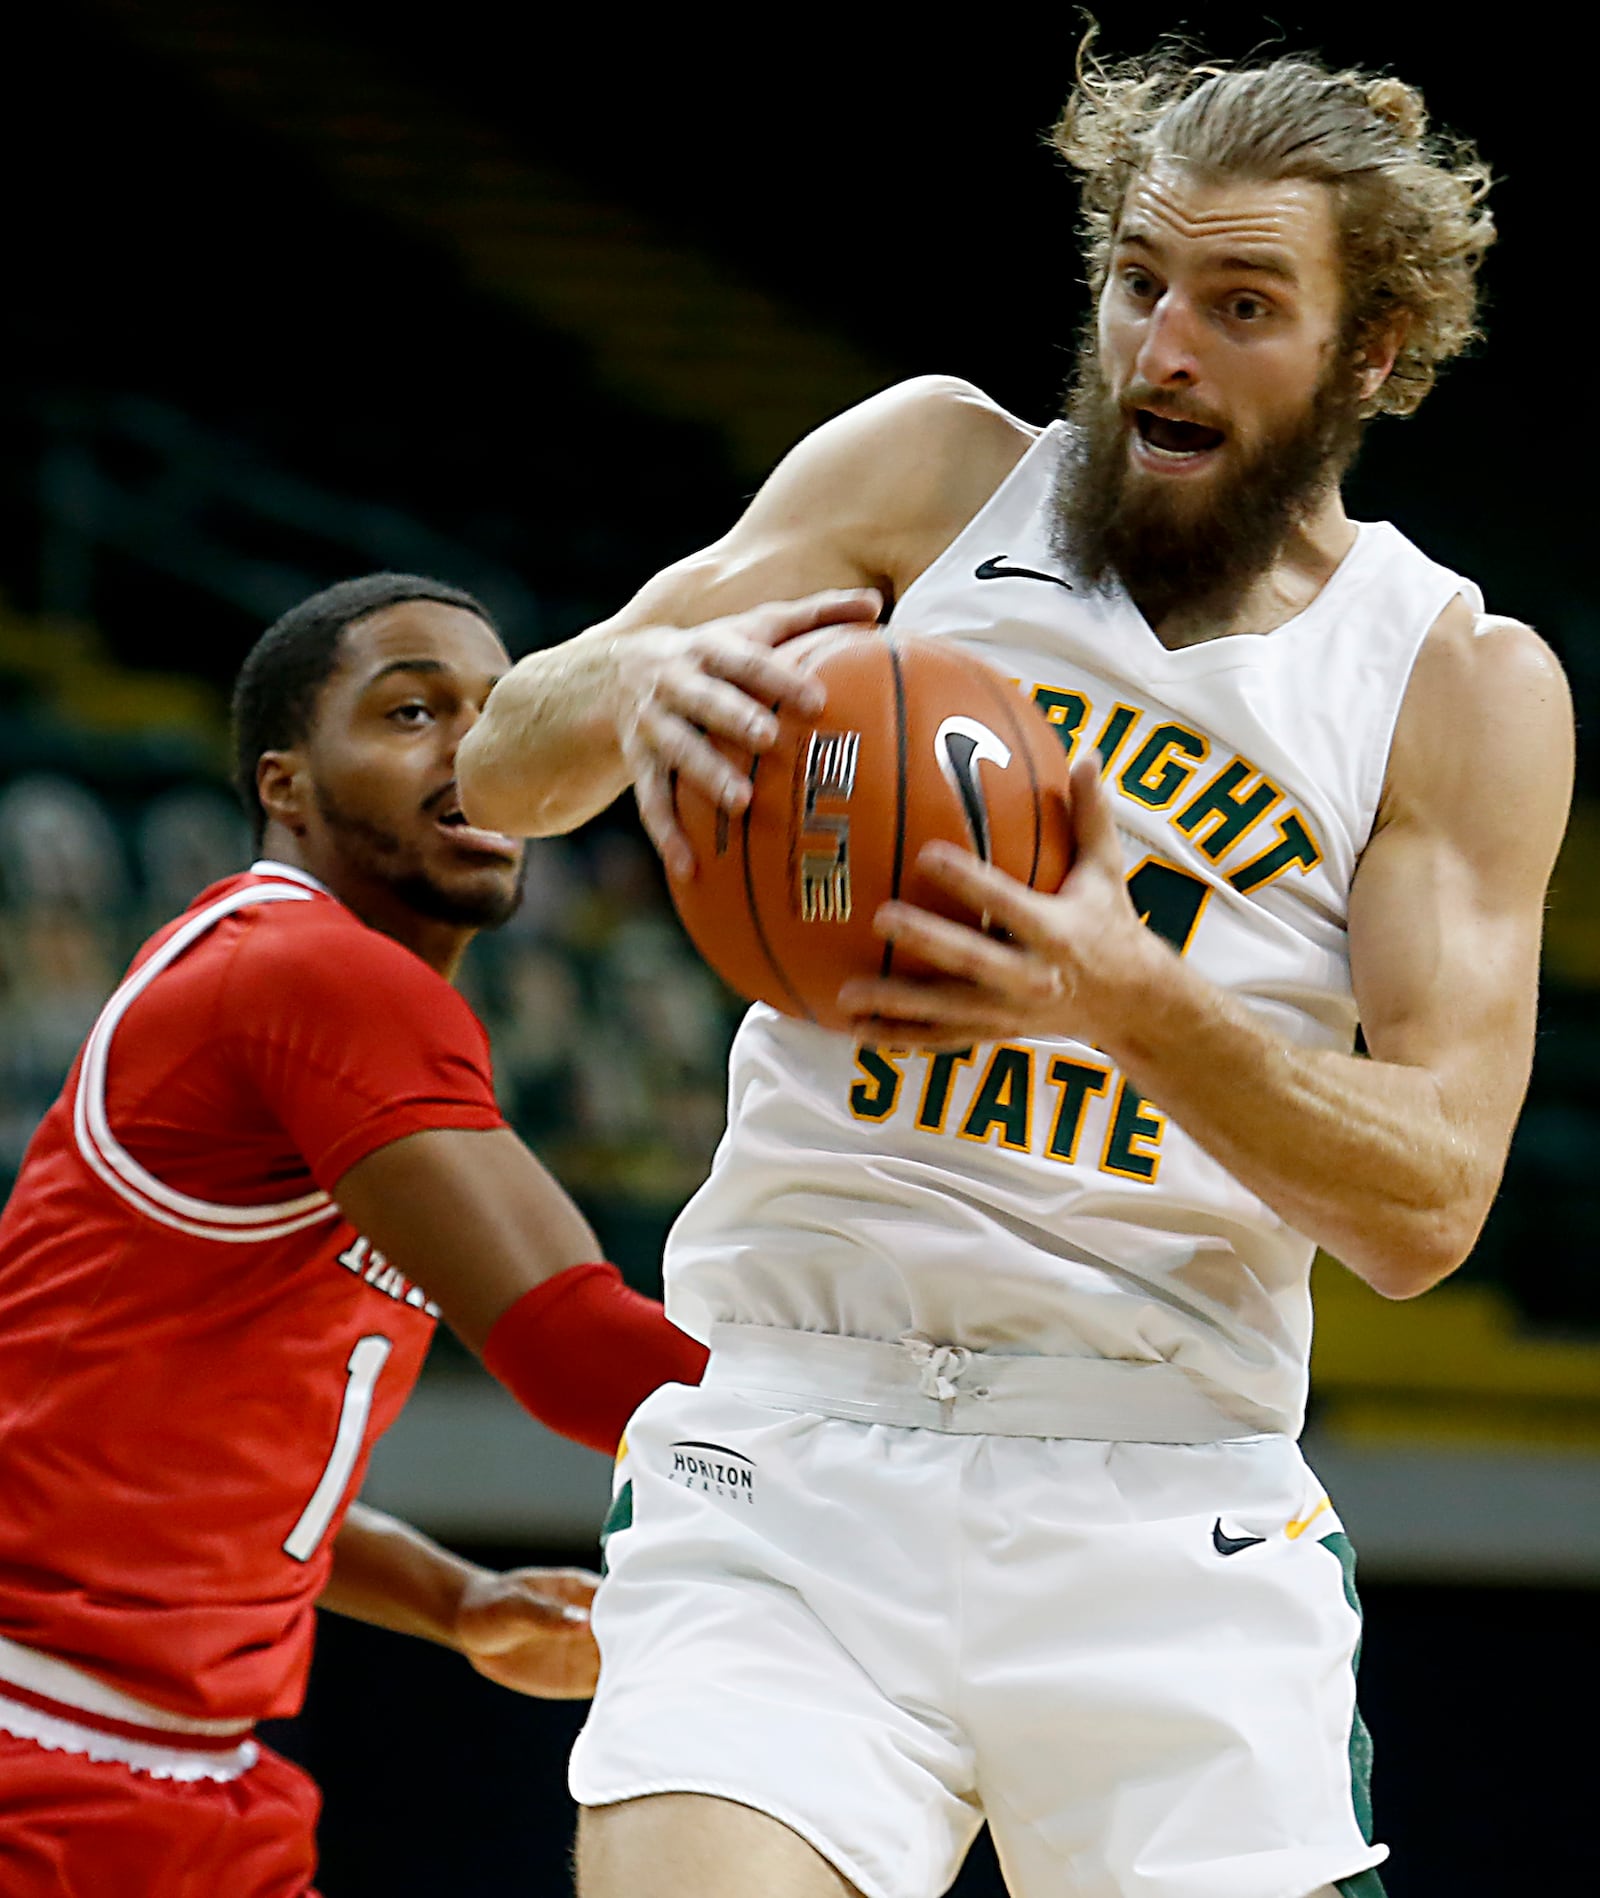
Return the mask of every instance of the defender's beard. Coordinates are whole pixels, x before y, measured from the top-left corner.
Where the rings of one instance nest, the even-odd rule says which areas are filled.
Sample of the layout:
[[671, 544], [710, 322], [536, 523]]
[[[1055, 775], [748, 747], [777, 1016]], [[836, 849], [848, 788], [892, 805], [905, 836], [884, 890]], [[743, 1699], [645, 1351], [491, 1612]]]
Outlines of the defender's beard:
[[346, 808], [319, 783], [313, 787], [319, 813], [338, 838], [341, 853], [353, 869], [388, 886], [396, 898], [415, 913], [431, 920], [481, 930], [496, 929], [509, 920], [521, 904], [528, 865], [527, 853], [523, 855], [514, 885], [490, 877], [449, 888], [429, 875], [418, 850], [381, 825]]
[[1195, 483], [1139, 476], [1129, 461], [1129, 417], [1104, 382], [1092, 324], [1083, 337], [1064, 412], [1074, 429], [1057, 471], [1053, 501], [1052, 546], [1094, 586], [1116, 574], [1152, 623], [1180, 604], [1223, 613], [1270, 567], [1289, 535], [1346, 473], [1365, 429], [1357, 386], [1358, 368], [1344, 350], [1324, 375], [1299, 419], [1265, 440], [1250, 458], [1231, 467], [1225, 459], [1214, 473]]

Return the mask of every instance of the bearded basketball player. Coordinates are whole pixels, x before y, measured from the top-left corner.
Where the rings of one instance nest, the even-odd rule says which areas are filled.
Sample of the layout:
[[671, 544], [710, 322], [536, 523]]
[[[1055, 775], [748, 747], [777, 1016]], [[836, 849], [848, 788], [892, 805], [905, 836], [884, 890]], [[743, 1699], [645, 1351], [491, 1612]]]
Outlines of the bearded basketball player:
[[1286, 1898], [1380, 1891], [1353, 1668], [1361, 1628], [1349, 1541], [1300, 1450], [1317, 1245], [1392, 1298], [1424, 1293], [1469, 1253], [1495, 1191], [1530, 1070], [1542, 899], [1569, 803], [1573, 724], [1561, 672], [1543, 643], [1390, 527], [1347, 517], [1340, 482], [1370, 417], [1411, 412], [1473, 333], [1488, 176], [1465, 147], [1430, 137], [1413, 88], [1295, 58], [1231, 71], [1160, 56], [1110, 70], [1086, 58], [1055, 142], [1081, 179], [1094, 308], [1065, 419], [1037, 429], [957, 381], [916, 380], [830, 422], [790, 453], [725, 539], [662, 574], [615, 618], [508, 674], [461, 753], [462, 797], [477, 823], [547, 832], [577, 824], [631, 783], [662, 854], [682, 865], [672, 773], [741, 809], [746, 791], [700, 734], [762, 746], [775, 702], [814, 709], [818, 690], [780, 644], [799, 620], [876, 615], [987, 657], [1047, 711], [1072, 757], [1078, 856], [1058, 895], [1035, 895], [969, 856], [930, 846], [924, 865], [992, 934], [891, 902], [876, 925], [944, 973], [847, 985], [854, 1038], [752, 1009], [731, 1053], [730, 1124], [711, 1174], [668, 1242], [669, 1311], [712, 1347], [704, 1388], [655, 1394], [630, 1423], [597, 1618], [602, 1687], [572, 1761], [583, 1897], [935, 1898], [986, 1818], [1016, 1898]]

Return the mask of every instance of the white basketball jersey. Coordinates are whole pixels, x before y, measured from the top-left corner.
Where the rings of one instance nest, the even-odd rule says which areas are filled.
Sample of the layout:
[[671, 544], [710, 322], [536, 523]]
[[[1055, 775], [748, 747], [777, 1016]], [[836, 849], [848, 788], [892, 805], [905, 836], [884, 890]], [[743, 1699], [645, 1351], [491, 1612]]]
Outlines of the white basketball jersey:
[[[974, 1349], [1171, 1362], [1248, 1428], [1299, 1433], [1312, 1328], [1308, 1272], [1315, 1247], [1210, 1157], [1090, 1045], [1051, 1039], [979, 1045], [959, 1056], [867, 1047], [756, 1005], [743, 1020], [730, 1057], [729, 1125], [708, 1178], [675, 1225], [666, 1250], [667, 1310], [701, 1339], [719, 1321], [894, 1339], [909, 1331]], [[1428, 560], [1389, 524], [1361, 524], [1354, 546], [1308, 609], [1276, 630], [1166, 650], [1120, 586], [1093, 591], [1051, 550], [1051, 496], [1065, 431], [1059, 422], [1040, 436], [982, 511], [902, 597], [894, 621], [905, 632], [953, 639], [999, 668], [1044, 710], [1071, 755], [1098, 746], [1117, 810], [1132, 896], [1145, 920], [1291, 1045], [1351, 1051], [1356, 1028], [1347, 943], [1348, 891], [1378, 808], [1395, 721], [1421, 640], [1455, 594], [1482, 608], [1474, 586]]]

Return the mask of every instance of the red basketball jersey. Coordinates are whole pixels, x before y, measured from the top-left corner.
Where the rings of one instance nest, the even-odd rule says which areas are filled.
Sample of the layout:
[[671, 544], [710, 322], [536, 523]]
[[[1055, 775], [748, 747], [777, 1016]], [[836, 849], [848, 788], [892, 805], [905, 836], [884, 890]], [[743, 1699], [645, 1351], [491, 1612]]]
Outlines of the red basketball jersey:
[[417, 1377], [438, 1312], [341, 1217], [330, 1193], [348, 1168], [386, 1144], [423, 1129], [498, 1127], [485, 1032], [450, 983], [299, 873], [265, 863], [212, 888], [144, 947], [88, 1037], [61, 1095], [34, 1136], [0, 1230], [0, 1634], [84, 1668], [138, 1698], [192, 1719], [282, 1717], [299, 1706], [333, 1535], [361, 1480], [371, 1445], [397, 1414]]

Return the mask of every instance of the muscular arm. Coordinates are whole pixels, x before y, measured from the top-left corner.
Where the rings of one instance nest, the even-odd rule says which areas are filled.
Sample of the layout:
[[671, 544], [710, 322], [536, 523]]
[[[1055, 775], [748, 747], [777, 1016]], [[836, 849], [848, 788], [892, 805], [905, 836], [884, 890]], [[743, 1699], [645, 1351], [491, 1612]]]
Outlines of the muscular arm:
[[671, 816], [665, 777], [675, 769], [734, 809], [748, 789], [700, 733], [707, 730], [758, 748], [771, 741], [766, 707], [777, 701], [806, 705], [816, 690], [781, 642], [820, 625], [874, 619], [882, 601], [894, 599], [978, 509], [1027, 445], [1032, 433], [960, 381], [928, 376], [893, 388], [824, 425], [786, 456], [727, 536], [655, 577], [618, 614], [561, 645], [526, 657], [500, 681], [456, 761], [464, 806], [473, 821], [518, 834], [549, 835], [575, 828], [634, 782], [646, 826], [670, 862], [685, 847]]
[[344, 1173], [333, 1194], [344, 1216], [407, 1277], [423, 1287], [468, 1347], [479, 1352], [496, 1320], [527, 1291], [571, 1266], [604, 1257], [591, 1227], [565, 1192], [512, 1131], [500, 1128], [485, 1130], [436, 1129], [413, 1134], [382, 1147]]
[[1351, 968], [1370, 1059], [1284, 1044], [1251, 1011], [1138, 925], [1126, 893], [1110, 803], [1092, 763], [1073, 777], [1080, 808], [1080, 858], [1058, 898], [1035, 897], [970, 859], [949, 855], [939, 879], [976, 908], [989, 908], [1019, 939], [1015, 948], [892, 905], [885, 925], [965, 981], [920, 995], [907, 984], [860, 984], [851, 1001], [879, 1032], [949, 1040], [1058, 1031], [1093, 1041], [1119, 1064], [1140, 1090], [1285, 1219], [1388, 1296], [1413, 1296], [1448, 1274], [1472, 1248], [1496, 1191], [1531, 1065], [1543, 896], [1565, 823], [1572, 777], [1572, 717], [1564, 681], [1549, 651], [1524, 627], [1451, 608], [1425, 643], [1401, 714], [1383, 809], [1351, 890]]
[[572, 1201], [510, 1129], [436, 1129], [396, 1139], [347, 1170], [333, 1191], [342, 1212], [389, 1261], [433, 1297], [454, 1330], [530, 1413], [556, 1432], [610, 1455], [636, 1406], [665, 1382], [697, 1383], [705, 1364], [705, 1349], [668, 1321], [659, 1302], [634, 1292], [601, 1257], [598, 1240]]

